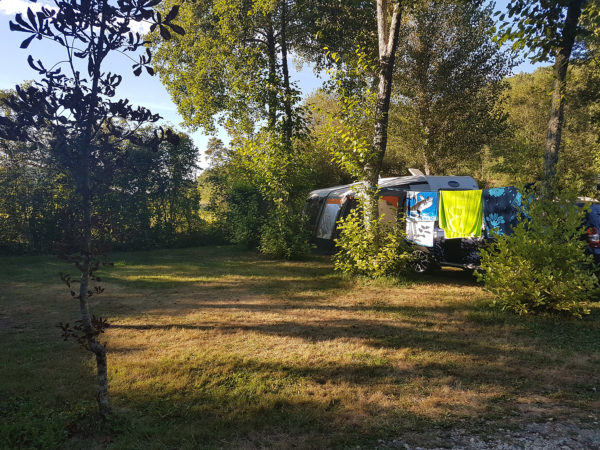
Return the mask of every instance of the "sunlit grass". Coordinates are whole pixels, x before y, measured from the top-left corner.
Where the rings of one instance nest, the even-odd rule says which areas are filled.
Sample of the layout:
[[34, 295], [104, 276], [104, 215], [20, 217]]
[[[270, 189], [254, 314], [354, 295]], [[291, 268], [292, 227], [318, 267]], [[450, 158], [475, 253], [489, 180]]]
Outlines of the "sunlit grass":
[[477, 430], [498, 426], [507, 427], [546, 416], [593, 419], [599, 406], [600, 356], [600, 309], [594, 303], [591, 316], [582, 321], [544, 317], [518, 318], [489, 308], [489, 298], [467, 274], [454, 270], [412, 281], [355, 282], [335, 275], [327, 258], [319, 257], [300, 262], [269, 261], [254, 254], [226, 247], [115, 254], [115, 267], [102, 273], [107, 293], [91, 302], [94, 312], [109, 317], [112, 326], [103, 337], [108, 343], [111, 396], [116, 414], [113, 422], [100, 426], [92, 420], [94, 391], [93, 360], [71, 342], [61, 342], [55, 323], [77, 319], [77, 306], [67, 295], [56, 274], [69, 268], [50, 258], [0, 258], [0, 337], [7, 363], [0, 367], [3, 431], [10, 434], [0, 444], [19, 442], [41, 429], [29, 442], [46, 439], [47, 447], [98, 448], [287, 448], [294, 444], [304, 448], [375, 446], [378, 439], [402, 437], [441, 446], [438, 431], [454, 425]]

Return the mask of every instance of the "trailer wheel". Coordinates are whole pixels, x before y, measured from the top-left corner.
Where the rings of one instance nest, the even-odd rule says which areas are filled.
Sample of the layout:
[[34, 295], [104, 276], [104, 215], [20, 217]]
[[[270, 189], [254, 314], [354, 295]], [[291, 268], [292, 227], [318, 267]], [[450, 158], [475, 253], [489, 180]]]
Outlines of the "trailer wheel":
[[429, 273], [440, 267], [435, 260], [434, 260], [429, 252], [422, 250], [413, 250], [413, 271], [420, 274]]

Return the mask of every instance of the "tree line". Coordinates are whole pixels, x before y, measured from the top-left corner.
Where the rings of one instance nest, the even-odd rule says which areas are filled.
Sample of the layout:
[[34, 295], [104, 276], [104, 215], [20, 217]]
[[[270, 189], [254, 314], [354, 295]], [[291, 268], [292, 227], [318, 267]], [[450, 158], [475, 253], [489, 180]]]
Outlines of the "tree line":
[[[134, 140], [107, 144], [111, 150], [104, 153], [100, 164], [91, 168], [91, 178], [94, 183], [92, 202], [95, 240], [115, 249], [137, 249], [201, 243], [216, 238], [211, 225], [203, 217], [201, 207], [201, 188], [196, 179], [198, 171], [198, 150], [187, 134], [177, 133], [177, 143], [162, 142], [154, 148], [146, 143], [156, 131], [156, 126], [137, 129]], [[0, 184], [3, 194], [0, 199], [0, 252], [7, 254], [56, 252], [80, 227], [78, 196], [72, 177], [53, 161], [46, 143], [32, 152], [31, 143], [0, 140]]]
[[[247, 151], [248, 143], [265, 131], [255, 124], [262, 124], [271, 131], [278, 129], [260, 121], [260, 108], [252, 107], [247, 113], [255, 114], [254, 128], [235, 127], [234, 136], [227, 148], [215, 139], [206, 151], [212, 166], [203, 174], [203, 182], [212, 187], [211, 203], [230, 238], [253, 246], [260, 246], [261, 231], [269, 228], [269, 211], [274, 207], [268, 197], [274, 186], [286, 186], [290, 205], [296, 197], [300, 206], [310, 189], [365, 180], [375, 158], [380, 158], [378, 176], [406, 175], [410, 166], [432, 175], [472, 175], [484, 186], [526, 184], [542, 180], [546, 172], [548, 122], [555, 76], [553, 67], [543, 67], [530, 74], [510, 75], [520, 57], [512, 48], [501, 45], [498, 38], [498, 22], [492, 7], [470, 2], [438, 1], [405, 6], [403, 19], [398, 28], [398, 38], [403, 43], [397, 49], [387, 119], [388, 133], [385, 153], [375, 151], [374, 141], [378, 75], [375, 21], [376, 10], [373, 4], [361, 3], [354, 17], [363, 17], [337, 26], [328, 23], [311, 39], [294, 40], [296, 53], [312, 61], [318, 69], [328, 69], [329, 82], [294, 107], [305, 126], [290, 150], [270, 153], [267, 146]], [[568, 83], [564, 83], [562, 136], [556, 182], [576, 186], [582, 195], [595, 194], [600, 170], [598, 155], [598, 46], [590, 33], [580, 35], [568, 72]], [[193, 75], [199, 60], [172, 58], [173, 50], [188, 53], [190, 44], [174, 40], [158, 51], [159, 72], [177, 102], [179, 91], [194, 92], [204, 101], [206, 88]], [[225, 115], [219, 117], [232, 127], [238, 111], [221, 104]], [[195, 99], [187, 97], [180, 105], [181, 111], [203, 111], [200, 104], [192, 108]], [[184, 38], [196, 41], [204, 37], [206, 26], [194, 37], [194, 24], [190, 24], [191, 32]], [[294, 166], [293, 174], [274, 170], [283, 161]], [[310, 3], [292, 2], [302, 16], [302, 8], [316, 7]], [[328, 17], [326, 3], [320, 3], [318, 17]], [[565, 17], [558, 14], [553, 23], [556, 33]], [[203, 52], [204, 58], [219, 58], [219, 52]], [[301, 217], [288, 210], [287, 217], [294, 217], [294, 223], [301, 223]], [[287, 236], [301, 233], [291, 224]], [[266, 174], [279, 176], [277, 183], [265, 178]], [[217, 30], [225, 41], [229, 29]], [[206, 8], [201, 10], [218, 16], [217, 11]], [[349, 32], [341, 37], [341, 25]], [[194, 124], [195, 116], [188, 116], [189, 123]], [[359, 6], [351, 1], [346, 7]], [[202, 58], [201, 68], [208, 66]]]
[[[196, 180], [198, 151], [183, 132], [177, 145], [165, 142], [156, 149], [139, 143], [151, 141], [152, 127], [137, 131], [137, 139], [117, 142], [95, 177], [103, 181], [94, 199], [99, 238], [117, 248], [138, 248], [199, 243], [221, 239], [253, 246], [275, 256], [294, 257], [307, 250], [300, 212], [308, 190], [362, 180], [373, 163], [374, 121], [378, 87], [376, 5], [366, 2], [346, 2], [341, 11], [337, 2], [284, 1], [276, 2], [232, 2], [208, 1], [181, 6], [178, 21], [187, 32], [164, 41], [157, 27], [151, 40], [157, 54], [152, 65], [173, 97], [187, 125], [212, 132], [223, 126], [232, 138], [227, 146], [213, 138], [205, 151], [210, 167]], [[538, 69], [535, 73], [510, 76], [518, 56], [498, 42], [493, 7], [475, 2], [434, 1], [405, 6], [397, 32], [399, 44], [391, 77], [385, 153], [379, 152], [378, 176], [404, 175], [411, 166], [433, 175], [472, 175], [483, 185], [527, 183], [543, 178], [548, 114], [554, 77], [551, 68]], [[49, 138], [32, 150], [32, 143], [1, 140], [0, 183], [6, 193], [0, 201], [0, 247], [4, 252], [49, 251], [77, 228], [73, 183], [48, 157]], [[560, 178], [579, 185], [582, 193], [594, 192], [598, 167], [598, 54], [594, 39], [578, 42], [579, 49], [571, 64], [564, 105], [566, 115], [561, 158], [557, 166]], [[329, 70], [329, 82], [304, 99], [289, 72], [290, 55], [312, 63], [317, 70]], [[172, 4], [156, 5], [167, 13]], [[3, 115], [10, 116], [10, 108], [4, 105]], [[200, 192], [210, 209], [201, 205]], [[3, 92], [3, 99], [15, 93]]]

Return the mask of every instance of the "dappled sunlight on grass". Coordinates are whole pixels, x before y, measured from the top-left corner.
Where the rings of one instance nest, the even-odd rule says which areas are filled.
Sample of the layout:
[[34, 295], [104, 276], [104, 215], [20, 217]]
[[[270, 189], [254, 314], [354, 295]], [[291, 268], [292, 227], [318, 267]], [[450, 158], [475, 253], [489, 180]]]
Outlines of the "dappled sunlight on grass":
[[[457, 425], [475, 428], [535, 419], [546, 412], [584, 418], [594, 413], [600, 394], [593, 389], [600, 383], [600, 308], [594, 303], [591, 317], [581, 321], [546, 317], [520, 318], [489, 308], [490, 297], [463, 272], [451, 270], [412, 281], [355, 282], [333, 274], [327, 258], [319, 257], [299, 262], [270, 261], [241, 250], [208, 248], [117, 254], [117, 266], [103, 272], [107, 294], [92, 300], [94, 313], [108, 316], [112, 325], [102, 337], [108, 344], [111, 394], [121, 425], [111, 432], [115, 448], [286, 447], [286, 442], [301, 441], [306, 448], [370, 446], [379, 438], [410, 432], [424, 439], [434, 429]], [[77, 307], [40, 259], [21, 260], [29, 269], [4, 275], [0, 330], [11, 363], [0, 369], [0, 385], [16, 391], [28, 372], [28, 382], [23, 392], [56, 409], [58, 400], [78, 403], [83, 398], [93, 398], [93, 361], [71, 344], [60, 341], [54, 323], [77, 318]], [[47, 382], [46, 372], [57, 381], [50, 392], [37, 394]], [[76, 364], [75, 370], [64, 370], [62, 361]], [[39, 266], [43, 277], [31, 276]]]

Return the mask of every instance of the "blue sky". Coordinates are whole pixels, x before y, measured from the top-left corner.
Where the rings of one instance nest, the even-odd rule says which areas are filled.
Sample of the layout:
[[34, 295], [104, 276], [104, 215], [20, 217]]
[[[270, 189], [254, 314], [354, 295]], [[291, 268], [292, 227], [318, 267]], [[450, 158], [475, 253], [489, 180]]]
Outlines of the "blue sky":
[[[26, 61], [28, 55], [32, 54], [35, 60], [40, 59], [47, 65], [55, 63], [61, 59], [61, 49], [55, 44], [49, 42], [34, 40], [28, 49], [19, 49], [21, 41], [26, 37], [24, 33], [10, 32], [9, 27], [9, 22], [17, 12], [25, 12], [28, 6], [35, 5], [26, 0], [0, 0], [0, 61], [4, 61], [5, 66], [0, 71], [0, 89], [10, 89], [24, 81], [34, 79], [36, 74], [29, 66]], [[179, 126], [181, 119], [165, 88], [161, 84], [158, 77], [152, 77], [144, 74], [139, 77], [134, 77], [129, 69], [132, 62], [120, 54], [109, 62], [113, 71], [124, 75], [123, 81], [116, 94], [126, 96], [132, 103], [146, 106], [163, 117], [164, 121], [172, 125]], [[292, 79], [297, 80], [304, 95], [308, 95], [320, 86], [322, 82], [306, 64], [300, 72], [295, 70], [295, 64], [291, 64], [292, 74]], [[199, 131], [184, 130], [191, 134], [200, 151], [205, 150], [208, 137]], [[517, 67], [516, 72], [529, 72], [536, 68], [527, 62]], [[509, 0], [499, 0], [497, 4], [497, 9], [504, 9]], [[226, 136], [220, 134], [222, 139], [226, 140]]]

